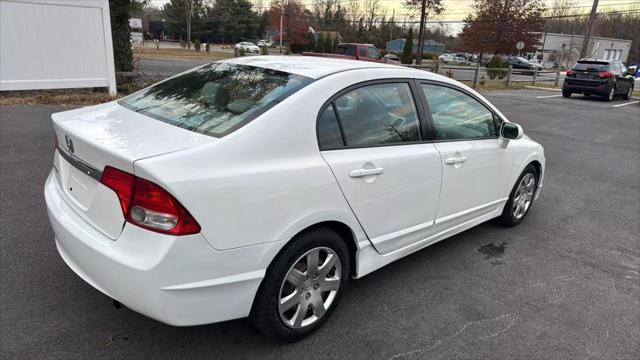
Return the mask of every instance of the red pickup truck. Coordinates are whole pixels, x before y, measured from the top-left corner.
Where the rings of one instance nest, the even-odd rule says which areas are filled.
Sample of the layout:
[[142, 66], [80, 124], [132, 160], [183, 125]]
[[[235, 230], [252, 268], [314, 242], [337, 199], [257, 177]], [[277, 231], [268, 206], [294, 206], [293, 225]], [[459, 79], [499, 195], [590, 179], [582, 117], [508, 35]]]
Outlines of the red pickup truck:
[[337, 47], [335, 53], [327, 53], [305, 52], [302, 53], [303, 56], [311, 56], [335, 58], [357, 60], [375, 62], [389, 63], [398, 64], [395, 61], [381, 57], [380, 51], [372, 44], [348, 43], [340, 43]]

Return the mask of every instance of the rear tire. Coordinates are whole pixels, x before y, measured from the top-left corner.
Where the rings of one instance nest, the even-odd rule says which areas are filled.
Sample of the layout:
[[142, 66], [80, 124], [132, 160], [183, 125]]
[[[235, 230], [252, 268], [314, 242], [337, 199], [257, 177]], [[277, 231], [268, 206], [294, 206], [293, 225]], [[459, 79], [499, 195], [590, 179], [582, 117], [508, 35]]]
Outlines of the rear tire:
[[562, 96], [565, 98], [567, 98], [571, 97], [572, 93], [569, 91], [563, 90], [562, 92]]
[[614, 84], [610, 89], [608, 93], [606, 94], [604, 99], [608, 102], [612, 102], [614, 100], [615, 96], [616, 88]]
[[533, 204], [534, 195], [537, 190], [538, 180], [538, 173], [534, 165], [529, 164], [524, 170], [516, 182], [505, 205], [502, 213], [498, 219], [498, 222], [507, 227], [512, 227], [517, 225], [524, 220], [530, 209]]
[[[326, 228], [315, 228], [298, 235], [282, 250], [269, 267], [254, 301], [251, 317], [257, 329], [267, 337], [287, 342], [297, 341], [317, 330], [332, 314], [345, 290], [351, 273], [349, 251], [342, 237], [333, 230]], [[317, 266], [309, 265], [315, 262]]]

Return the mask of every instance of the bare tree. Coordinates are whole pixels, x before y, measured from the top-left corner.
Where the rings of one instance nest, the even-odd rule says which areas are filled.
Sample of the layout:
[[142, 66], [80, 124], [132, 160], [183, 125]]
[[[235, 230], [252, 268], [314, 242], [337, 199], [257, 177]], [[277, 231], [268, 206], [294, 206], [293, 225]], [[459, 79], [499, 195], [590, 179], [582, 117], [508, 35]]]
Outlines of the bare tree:
[[576, 2], [572, 0], [554, 0], [549, 10], [548, 14], [552, 17], [561, 17], [571, 15], [575, 13], [574, 9], [576, 8]]
[[381, 10], [381, 0], [365, 0], [363, 4], [365, 13], [365, 19], [367, 26], [368, 30], [372, 29], [375, 22], [379, 17], [379, 13]]
[[405, 7], [414, 11], [420, 11], [420, 22], [418, 42], [416, 57], [416, 64], [421, 64], [424, 44], [425, 23], [430, 14], [440, 14], [444, 9], [443, 0], [405, 0]]

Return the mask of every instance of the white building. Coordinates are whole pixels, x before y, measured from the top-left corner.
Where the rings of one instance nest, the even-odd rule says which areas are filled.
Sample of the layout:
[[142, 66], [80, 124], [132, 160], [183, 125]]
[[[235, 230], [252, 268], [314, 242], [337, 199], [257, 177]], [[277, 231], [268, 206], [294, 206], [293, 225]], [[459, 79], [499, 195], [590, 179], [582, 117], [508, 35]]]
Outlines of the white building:
[[92, 87], [108, 87], [110, 94], [115, 95], [116, 87], [108, 0], [0, 0], [0, 91]]
[[[533, 58], [542, 56], [541, 62], [554, 62], [566, 68], [571, 66], [579, 59], [584, 39], [583, 35], [548, 33], [539, 33], [540, 37], [540, 41], [537, 52], [527, 54], [527, 57]], [[623, 61], [627, 60], [631, 48], [632, 40], [618, 39], [592, 36], [588, 53], [587, 58], [606, 59], [618, 59]]]

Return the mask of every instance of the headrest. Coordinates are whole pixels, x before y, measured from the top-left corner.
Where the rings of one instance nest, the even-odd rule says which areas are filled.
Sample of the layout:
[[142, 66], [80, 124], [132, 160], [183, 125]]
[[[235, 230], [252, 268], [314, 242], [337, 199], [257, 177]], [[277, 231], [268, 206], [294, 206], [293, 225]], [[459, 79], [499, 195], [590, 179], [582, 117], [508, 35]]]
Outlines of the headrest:
[[207, 82], [201, 90], [201, 100], [205, 106], [209, 107], [218, 108], [224, 108], [229, 101], [230, 96], [228, 91], [221, 84], [214, 82]]

